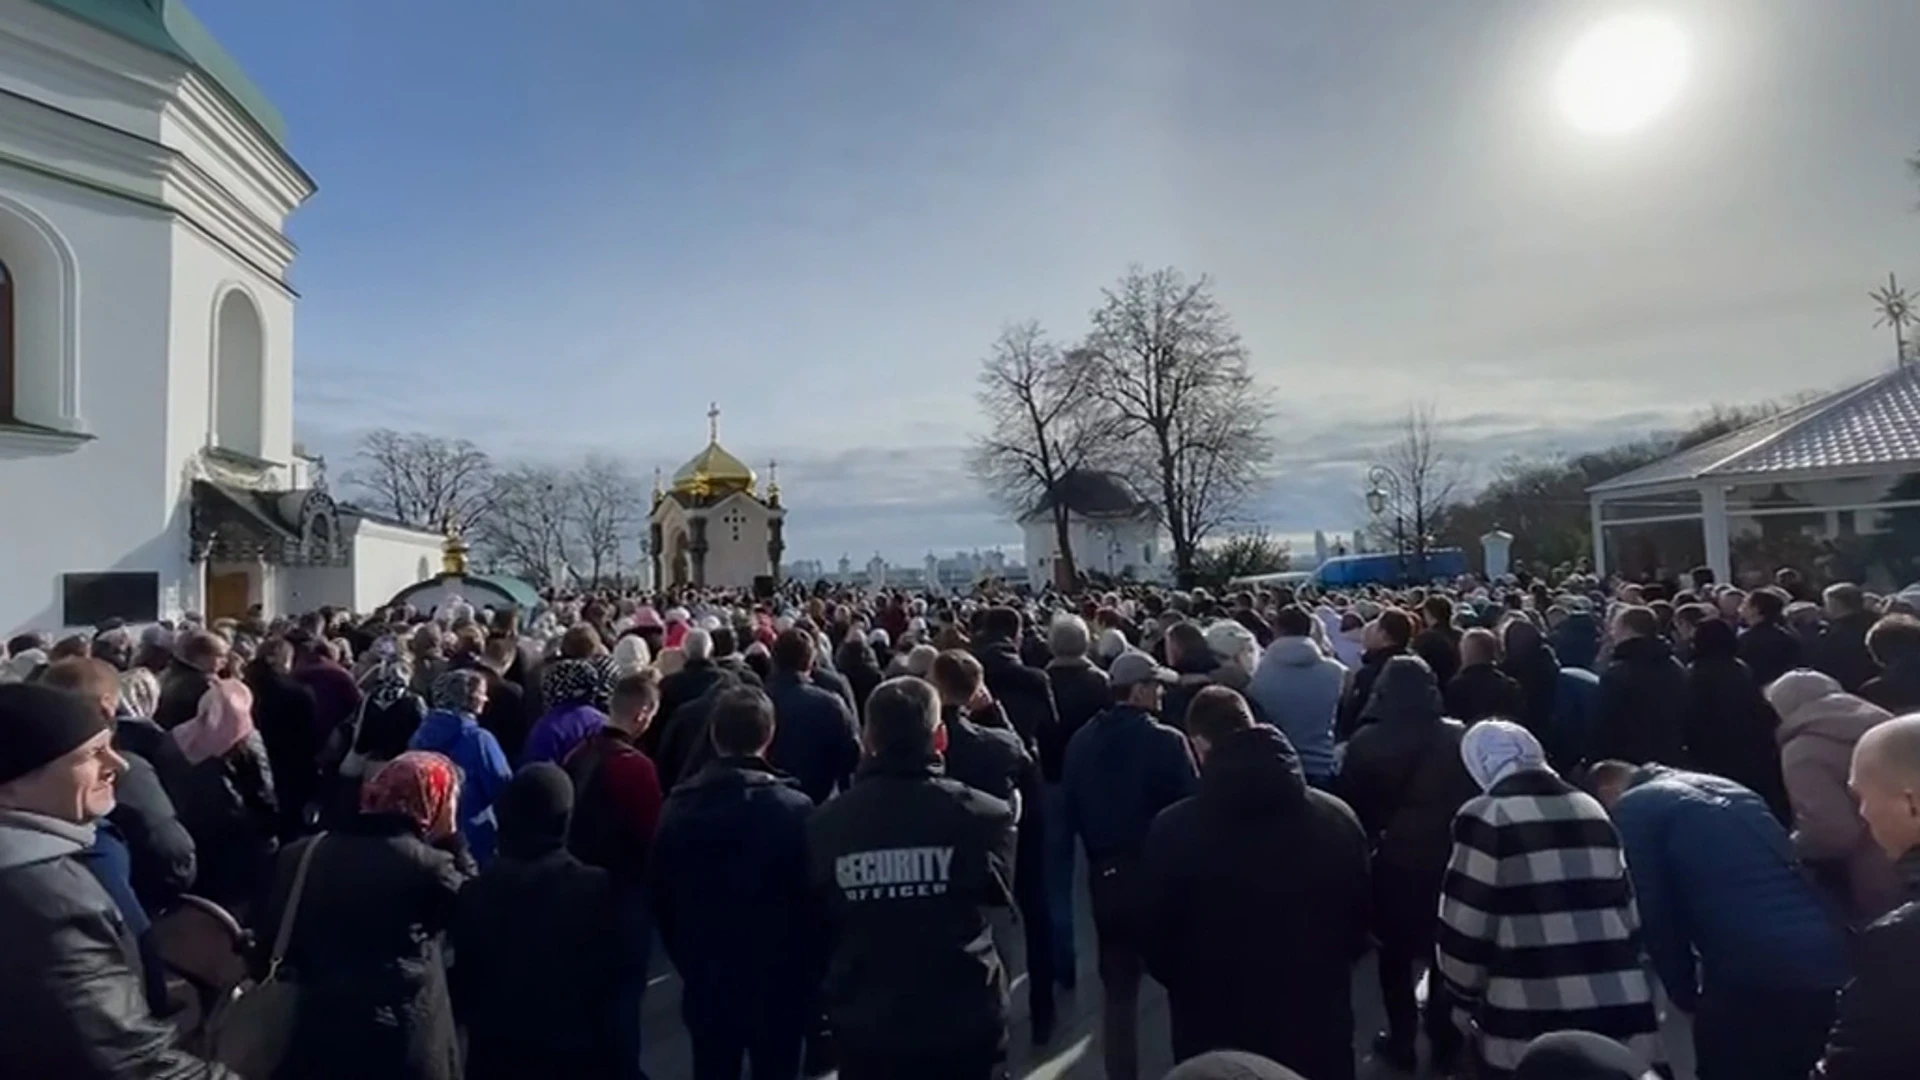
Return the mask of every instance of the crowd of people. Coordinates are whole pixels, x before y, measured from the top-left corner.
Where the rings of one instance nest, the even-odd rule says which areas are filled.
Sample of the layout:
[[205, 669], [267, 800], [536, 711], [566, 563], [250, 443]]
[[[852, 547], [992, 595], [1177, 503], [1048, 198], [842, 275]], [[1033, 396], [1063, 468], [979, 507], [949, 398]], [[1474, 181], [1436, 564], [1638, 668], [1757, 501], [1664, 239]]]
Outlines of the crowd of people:
[[[1355, 1078], [1354, 969], [1372, 953], [1387, 1019], [1370, 1050], [1390, 1065], [1484, 1080], [1671, 1075], [1659, 1010], [1687, 1013], [1700, 1080], [1859, 1080], [1919, 1076], [1920, 862], [1920, 595], [1874, 596], [1847, 582], [1814, 591], [1789, 569], [1763, 588], [1680, 582], [1468, 578], [1406, 589], [978, 591], [965, 597], [793, 589], [770, 598], [708, 590], [553, 597], [536, 613], [467, 606], [101, 627], [57, 639], [22, 633], [0, 655], [0, 1058], [21, 1077], [638, 1078], [644, 1001], [656, 945], [677, 972], [695, 1080], [986, 1078], [1005, 1072], [1011, 1011], [1008, 952], [1021, 957], [1033, 1042], [1055, 1039], [1059, 996], [1077, 991], [1076, 921], [1091, 916], [1105, 1075], [1138, 1080], [1143, 980], [1166, 987], [1177, 1077]], [[229, 979], [193, 958], [224, 945], [239, 958]]]

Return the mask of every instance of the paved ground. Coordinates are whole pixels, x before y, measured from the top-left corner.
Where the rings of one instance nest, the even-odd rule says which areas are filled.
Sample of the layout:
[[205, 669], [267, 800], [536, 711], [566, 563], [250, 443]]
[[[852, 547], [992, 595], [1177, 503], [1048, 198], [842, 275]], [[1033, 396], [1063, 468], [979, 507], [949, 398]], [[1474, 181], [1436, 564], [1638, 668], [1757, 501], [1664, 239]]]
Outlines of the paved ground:
[[[1089, 917], [1076, 920], [1079, 974], [1077, 994], [1059, 998], [1059, 1029], [1049, 1046], [1033, 1048], [1028, 1030], [1024, 977], [1017, 977], [1014, 987], [1014, 1025], [1011, 1059], [1014, 1080], [1099, 1080], [1104, 1077], [1098, 1035], [1099, 980], [1093, 969], [1094, 950]], [[645, 1002], [646, 1046], [644, 1061], [652, 1080], [684, 1080], [691, 1076], [690, 1050], [678, 1013], [678, 982], [663, 962]], [[1356, 1050], [1360, 1053], [1360, 1080], [1402, 1080], [1405, 1075], [1370, 1060], [1366, 1049], [1373, 1033], [1382, 1026], [1382, 1013], [1371, 961], [1367, 961], [1355, 973]], [[1165, 993], [1149, 979], [1143, 991], [1141, 1007], [1141, 1073], [1143, 1080], [1155, 1080], [1172, 1067]], [[1690, 1043], [1683, 1020], [1668, 1019], [1667, 1050], [1683, 1068], [1681, 1077], [1691, 1077]], [[1018, 934], [1002, 935], [1002, 949], [1016, 975], [1022, 968], [1019, 958]], [[1087, 912], [1082, 867], [1079, 911]]]

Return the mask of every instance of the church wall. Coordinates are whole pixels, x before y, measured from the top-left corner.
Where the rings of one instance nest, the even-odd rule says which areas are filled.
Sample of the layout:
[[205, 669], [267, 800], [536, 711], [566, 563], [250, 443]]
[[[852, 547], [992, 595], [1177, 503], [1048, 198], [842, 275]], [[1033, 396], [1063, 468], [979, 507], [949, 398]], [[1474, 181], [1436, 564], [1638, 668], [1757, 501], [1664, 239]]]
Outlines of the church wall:
[[402, 589], [433, 577], [441, 570], [443, 538], [434, 534], [393, 527], [361, 519], [351, 532], [351, 596], [336, 602], [352, 606], [355, 611], [364, 613], [386, 603]]
[[[1090, 520], [1074, 516], [1069, 520], [1069, 537], [1077, 570], [1120, 576], [1130, 571], [1137, 580], [1158, 580], [1167, 576], [1166, 557], [1160, 549], [1160, 533], [1154, 521]], [[1023, 558], [1031, 587], [1042, 588], [1052, 583], [1057, 547], [1054, 523], [1049, 517], [1023, 522]]]
[[162, 102], [170, 73], [180, 68], [177, 62], [120, 39], [107, 32], [54, 11], [33, 0], [0, 0], [0, 89], [29, 97], [106, 126], [154, 140], [160, 138]]
[[[734, 498], [708, 511], [707, 536], [710, 548], [706, 562], [706, 579], [709, 585], [734, 588], [750, 588], [755, 577], [771, 573], [767, 550], [770, 534], [765, 507], [750, 499]], [[738, 515], [738, 540], [729, 515]]]
[[[169, 316], [170, 224], [163, 214], [0, 164], [0, 200], [22, 206], [43, 225], [71, 274], [59, 329], [72, 364], [74, 427], [94, 437], [84, 442], [0, 434], [0, 563], [0, 628], [47, 627], [59, 624], [62, 573], [139, 570], [160, 572], [161, 610], [176, 609], [189, 589], [184, 510], [175, 510], [182, 460], [168, 446], [167, 325]], [[21, 363], [64, 362], [42, 354], [22, 354]]]

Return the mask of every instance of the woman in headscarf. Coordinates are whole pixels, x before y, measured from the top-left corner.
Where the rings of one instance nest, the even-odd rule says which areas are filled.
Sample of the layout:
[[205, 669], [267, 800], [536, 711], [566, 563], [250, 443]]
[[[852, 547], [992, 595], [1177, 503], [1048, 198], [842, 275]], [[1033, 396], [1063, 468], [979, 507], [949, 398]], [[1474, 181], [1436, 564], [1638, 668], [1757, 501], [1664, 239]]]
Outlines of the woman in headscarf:
[[473, 868], [451, 848], [460, 784], [454, 764], [438, 754], [408, 751], [381, 767], [362, 786], [360, 812], [337, 829], [295, 843], [281, 854], [267, 900], [253, 924], [257, 940], [255, 974], [264, 974], [268, 951], [289, 907], [300, 862], [313, 849], [284, 964], [301, 989], [291, 1042], [273, 1080], [336, 1080], [341, 1077], [378, 1077], [384, 1080], [459, 1080], [461, 1075], [454, 1019], [446, 982], [441, 936], [452, 920], [458, 893]]
[[126, 716], [143, 719], [151, 719], [158, 705], [160, 689], [157, 677], [149, 669], [134, 667], [120, 674], [120, 711]]
[[[864, 716], [867, 698], [885, 678], [877, 660], [875, 647], [868, 639], [850, 632], [835, 655], [835, 669], [847, 679], [855, 699], [855, 716]], [[876, 630], [876, 634], [884, 636], [884, 631]]]
[[560, 659], [547, 664], [542, 679], [542, 690], [549, 709], [530, 729], [522, 754], [522, 764], [543, 761], [561, 763], [574, 748], [604, 725], [613, 687], [618, 677], [609, 657], [596, 657], [585, 659]]
[[381, 765], [404, 752], [427, 711], [424, 699], [414, 688], [414, 671], [407, 657], [394, 655], [371, 670], [361, 684], [363, 696], [362, 705], [351, 743], [351, 751], [341, 766], [341, 775], [353, 779], [369, 775]]
[[646, 641], [636, 632], [629, 631], [618, 639], [612, 652], [612, 659], [620, 675], [633, 673], [652, 665], [652, 653]]
[[470, 670], [450, 670], [435, 682], [432, 708], [413, 735], [408, 750], [442, 754], [461, 770], [462, 781], [457, 816], [459, 834], [469, 845], [475, 861], [484, 867], [492, 858], [497, 830], [492, 805], [513, 775], [505, 755], [493, 734], [479, 726], [478, 719], [487, 702], [487, 684], [482, 673]]
[[1547, 764], [1543, 747], [1523, 726], [1503, 720], [1485, 720], [1470, 728], [1460, 742], [1463, 763], [1483, 794], [1463, 805], [1452, 826], [1453, 850], [1442, 889], [1436, 964], [1446, 992], [1470, 1022], [1469, 1053], [1476, 1055], [1476, 1078], [1509, 1080], [1532, 1038], [1558, 1030], [1585, 1030], [1620, 1040], [1649, 1061], [1664, 1061], [1650, 979], [1640, 963], [1639, 922], [1619, 836], [1599, 802], [1561, 779]]
[[185, 763], [172, 792], [180, 820], [194, 838], [198, 863], [195, 893], [231, 909], [239, 909], [255, 896], [267, 861], [275, 849], [280, 824], [269, 756], [252, 719], [253, 697], [246, 685], [237, 679], [215, 679], [200, 699], [195, 715], [169, 732]]

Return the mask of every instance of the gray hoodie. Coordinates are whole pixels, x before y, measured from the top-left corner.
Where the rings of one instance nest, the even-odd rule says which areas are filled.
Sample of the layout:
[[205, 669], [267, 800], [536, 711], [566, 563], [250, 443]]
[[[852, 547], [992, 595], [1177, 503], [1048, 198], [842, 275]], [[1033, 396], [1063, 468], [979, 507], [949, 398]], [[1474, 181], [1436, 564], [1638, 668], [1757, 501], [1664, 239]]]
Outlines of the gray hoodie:
[[1346, 668], [1326, 655], [1311, 637], [1282, 637], [1275, 640], [1263, 654], [1245, 694], [1261, 708], [1267, 721], [1285, 733], [1297, 752], [1309, 780], [1325, 780], [1335, 772], [1334, 727], [1345, 682]]

